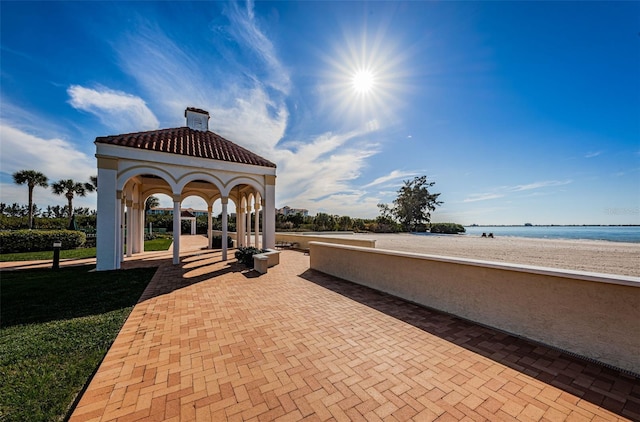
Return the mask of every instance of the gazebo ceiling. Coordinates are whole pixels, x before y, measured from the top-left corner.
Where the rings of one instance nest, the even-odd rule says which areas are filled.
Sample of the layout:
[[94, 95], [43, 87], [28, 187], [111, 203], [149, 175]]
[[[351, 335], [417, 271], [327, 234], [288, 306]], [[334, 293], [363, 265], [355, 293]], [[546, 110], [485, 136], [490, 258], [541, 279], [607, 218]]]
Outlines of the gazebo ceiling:
[[105, 144], [166, 153], [244, 164], [275, 168], [275, 164], [260, 156], [228, 140], [213, 132], [193, 129], [189, 127], [174, 128], [101, 137], [96, 137], [95, 144]]

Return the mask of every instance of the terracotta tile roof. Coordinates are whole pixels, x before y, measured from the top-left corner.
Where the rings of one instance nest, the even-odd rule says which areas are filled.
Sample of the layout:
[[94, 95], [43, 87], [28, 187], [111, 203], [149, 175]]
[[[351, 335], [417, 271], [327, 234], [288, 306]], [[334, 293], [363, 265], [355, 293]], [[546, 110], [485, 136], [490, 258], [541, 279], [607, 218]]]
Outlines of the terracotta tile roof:
[[275, 164], [256, 154], [230, 141], [211, 131], [200, 131], [185, 127], [175, 128], [100, 137], [96, 138], [95, 143], [100, 143], [160, 152], [238, 163], [276, 168]]

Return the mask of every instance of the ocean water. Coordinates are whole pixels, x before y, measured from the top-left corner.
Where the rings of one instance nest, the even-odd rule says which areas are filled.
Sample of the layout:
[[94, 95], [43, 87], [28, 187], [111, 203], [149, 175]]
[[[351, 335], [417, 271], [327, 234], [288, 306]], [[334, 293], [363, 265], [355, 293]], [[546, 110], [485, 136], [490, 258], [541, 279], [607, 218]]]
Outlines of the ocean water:
[[640, 243], [640, 226], [528, 226], [479, 226], [477, 227], [465, 227], [467, 236], [480, 236], [484, 233], [492, 233], [496, 236], [508, 236], [534, 238], [561, 239], [605, 240], [606, 241]]

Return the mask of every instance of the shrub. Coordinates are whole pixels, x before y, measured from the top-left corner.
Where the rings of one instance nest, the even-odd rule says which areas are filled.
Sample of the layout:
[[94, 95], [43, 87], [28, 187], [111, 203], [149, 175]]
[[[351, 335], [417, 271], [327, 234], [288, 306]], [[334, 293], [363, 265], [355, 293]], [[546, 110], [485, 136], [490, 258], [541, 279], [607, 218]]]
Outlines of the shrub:
[[243, 264], [253, 269], [253, 255], [265, 252], [265, 250], [254, 248], [256, 247], [240, 247], [235, 253], [235, 257], [238, 261], [238, 262]]
[[85, 232], [86, 239], [85, 243], [81, 246], [84, 248], [92, 248], [97, 246], [97, 237], [94, 235], [87, 235]]
[[61, 249], [74, 249], [83, 245], [86, 240], [86, 235], [82, 232], [78, 231], [60, 230], [17, 230], [15, 231], [4, 231], [0, 232], [0, 253], [12, 253], [53, 250], [53, 241], [62, 241]]
[[11, 230], [28, 229], [29, 227], [28, 217], [11, 217], [3, 215], [0, 215], [0, 230]]
[[365, 224], [365, 230], [376, 233], [396, 233], [401, 231], [401, 227], [397, 224], [392, 222], [374, 222]]
[[[62, 218], [34, 217], [34, 229], [41, 230], [65, 230], [68, 226], [68, 220], [66, 217]], [[14, 230], [29, 229], [28, 217], [11, 217], [3, 215], [0, 215], [0, 230]], [[87, 232], [95, 232], [96, 224], [96, 215], [76, 215], [75, 218], [78, 229]]]
[[[220, 236], [213, 236], [212, 241], [212, 248], [217, 249], [221, 249], [222, 247], [222, 237]], [[227, 247], [233, 247], [233, 241], [231, 237], [227, 237]]]
[[466, 230], [462, 225], [454, 223], [431, 223], [430, 233], [434, 233], [455, 234], [464, 233]]

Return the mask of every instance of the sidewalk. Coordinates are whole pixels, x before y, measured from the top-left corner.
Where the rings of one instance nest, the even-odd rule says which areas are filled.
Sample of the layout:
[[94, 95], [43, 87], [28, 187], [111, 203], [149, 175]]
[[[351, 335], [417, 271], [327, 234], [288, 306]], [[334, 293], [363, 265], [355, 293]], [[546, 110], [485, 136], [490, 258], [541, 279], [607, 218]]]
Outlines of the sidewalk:
[[280, 264], [261, 277], [233, 262], [221, 262], [219, 252], [197, 251], [186, 253], [178, 267], [165, 260], [131, 314], [71, 417], [71, 421], [125, 421], [148, 420], [184, 421], [231, 420], [244, 421], [353, 420], [479, 421], [492, 420], [607, 421], [640, 419], [640, 379], [570, 355], [452, 317], [310, 270], [308, 256], [294, 251], [282, 251]]
[[[123, 269], [144, 266], [157, 266], [162, 260], [172, 259], [173, 247], [173, 243], [167, 251], [158, 251], [146, 252], [128, 257], [124, 257]], [[52, 259], [47, 260], [25, 261], [0, 262], [0, 270], [17, 270], [43, 268], [51, 268], [53, 263]], [[189, 254], [207, 247], [207, 238], [200, 235], [185, 235], [180, 237], [181, 247], [181, 256], [184, 254]], [[96, 265], [96, 258], [87, 258], [83, 259], [60, 259], [60, 267], [87, 265]]]

